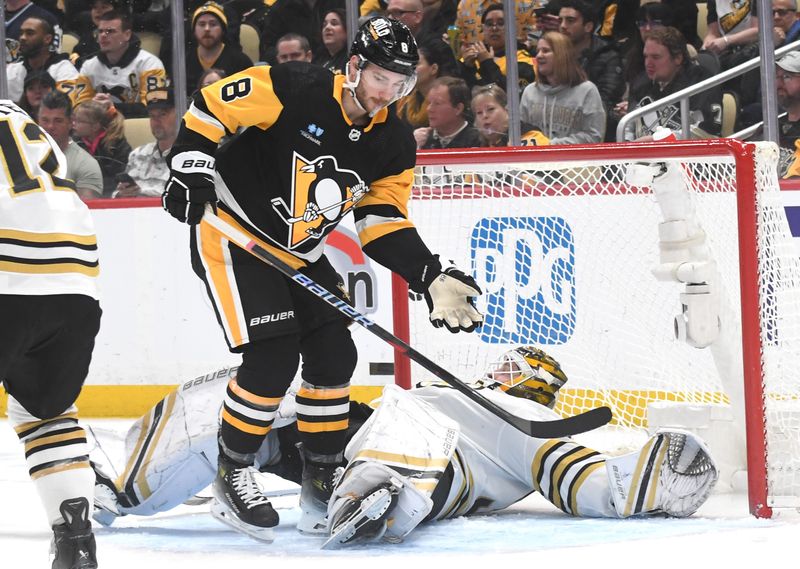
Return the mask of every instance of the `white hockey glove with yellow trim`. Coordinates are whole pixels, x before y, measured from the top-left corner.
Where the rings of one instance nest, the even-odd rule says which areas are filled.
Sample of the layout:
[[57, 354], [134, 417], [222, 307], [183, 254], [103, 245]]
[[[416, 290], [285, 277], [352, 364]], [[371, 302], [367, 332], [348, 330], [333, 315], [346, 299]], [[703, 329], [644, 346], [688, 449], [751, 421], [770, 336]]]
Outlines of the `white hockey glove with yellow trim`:
[[444, 326], [452, 333], [456, 333], [460, 331], [472, 332], [483, 323], [483, 315], [474, 307], [474, 298], [481, 295], [482, 291], [474, 279], [452, 266], [445, 269], [431, 281], [425, 293], [425, 297], [430, 313], [430, 320], [434, 327], [438, 328]]

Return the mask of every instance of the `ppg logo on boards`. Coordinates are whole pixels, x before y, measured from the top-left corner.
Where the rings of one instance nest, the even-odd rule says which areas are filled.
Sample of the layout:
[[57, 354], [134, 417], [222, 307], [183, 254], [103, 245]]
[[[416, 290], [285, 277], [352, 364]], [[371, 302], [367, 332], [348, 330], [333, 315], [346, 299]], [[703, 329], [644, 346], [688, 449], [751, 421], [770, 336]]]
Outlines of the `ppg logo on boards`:
[[576, 319], [574, 240], [570, 226], [562, 217], [502, 217], [481, 219], [474, 227], [470, 239], [471, 258], [476, 280], [485, 293], [480, 300], [485, 319], [484, 324], [478, 331], [483, 343], [498, 343], [552, 345], [565, 343], [573, 335]]

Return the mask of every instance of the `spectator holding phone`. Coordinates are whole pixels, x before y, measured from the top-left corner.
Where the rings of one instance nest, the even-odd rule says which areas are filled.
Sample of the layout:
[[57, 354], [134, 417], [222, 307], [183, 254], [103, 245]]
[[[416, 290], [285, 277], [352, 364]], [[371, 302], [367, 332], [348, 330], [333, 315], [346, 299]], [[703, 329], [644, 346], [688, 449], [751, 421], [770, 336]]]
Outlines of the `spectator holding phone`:
[[173, 90], [168, 88], [150, 90], [146, 95], [146, 105], [151, 131], [156, 141], [135, 148], [130, 154], [126, 172], [118, 176], [116, 190], [113, 197], [122, 198], [160, 196], [169, 175], [169, 168], [165, 160], [177, 136], [177, 125]]

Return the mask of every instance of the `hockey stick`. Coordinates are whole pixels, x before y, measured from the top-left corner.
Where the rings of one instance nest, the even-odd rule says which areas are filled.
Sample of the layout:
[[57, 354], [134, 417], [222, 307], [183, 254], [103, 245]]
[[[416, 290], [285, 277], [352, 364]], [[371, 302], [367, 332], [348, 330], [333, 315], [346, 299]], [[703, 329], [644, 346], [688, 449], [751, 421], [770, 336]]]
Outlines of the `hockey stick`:
[[354, 308], [307, 276], [301, 273], [262, 247], [241, 231], [217, 216], [208, 204], [203, 219], [209, 223], [229, 240], [279, 271], [310, 292], [399, 351], [449, 385], [520, 431], [532, 437], [546, 439], [566, 437], [595, 429], [608, 423], [612, 417], [609, 407], [599, 407], [577, 415], [558, 420], [548, 421], [534, 421], [518, 417], [495, 404], [449, 372], [359, 312]]
[[[321, 215], [354, 200], [354, 197], [352, 197], [330, 205], [316, 211], [317, 215]], [[296, 223], [303, 220], [303, 216], [294, 217], [284, 218], [285, 221], [289, 223]], [[283, 205], [281, 198], [276, 198], [272, 200], [273, 205]]]

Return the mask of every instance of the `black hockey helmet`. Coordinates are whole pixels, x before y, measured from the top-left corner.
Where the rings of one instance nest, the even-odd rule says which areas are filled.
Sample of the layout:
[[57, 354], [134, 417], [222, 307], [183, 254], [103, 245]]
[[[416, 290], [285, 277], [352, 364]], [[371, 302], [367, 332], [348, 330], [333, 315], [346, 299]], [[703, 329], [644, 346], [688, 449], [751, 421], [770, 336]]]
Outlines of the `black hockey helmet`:
[[380, 16], [369, 19], [360, 26], [350, 50], [350, 56], [359, 56], [367, 62], [372, 63], [382, 68], [408, 76], [414, 76], [419, 57], [416, 41], [407, 26], [400, 21]]

